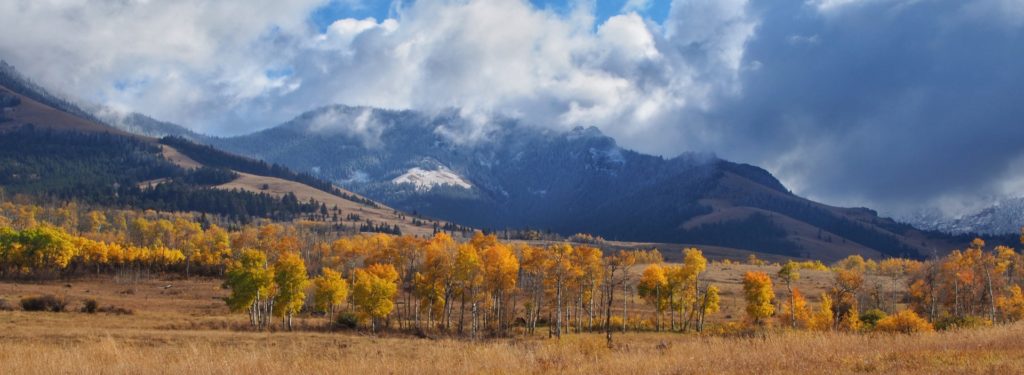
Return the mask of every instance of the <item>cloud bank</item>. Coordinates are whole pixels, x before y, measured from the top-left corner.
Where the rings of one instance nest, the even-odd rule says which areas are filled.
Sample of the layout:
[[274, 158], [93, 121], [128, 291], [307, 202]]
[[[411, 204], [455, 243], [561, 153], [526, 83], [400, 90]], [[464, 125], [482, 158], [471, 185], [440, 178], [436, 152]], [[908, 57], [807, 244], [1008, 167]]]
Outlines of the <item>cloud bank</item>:
[[[42, 83], [89, 101], [141, 112], [213, 134], [237, 134], [276, 125], [308, 110], [333, 103], [438, 112], [454, 108], [483, 128], [491, 116], [516, 117], [536, 126], [565, 129], [595, 125], [627, 147], [670, 157], [684, 151], [714, 152], [725, 158], [766, 166], [799, 194], [837, 204], [870, 205], [892, 213], [928, 204], [949, 207], [980, 204], [1000, 195], [1021, 195], [1024, 184], [1024, 110], [1019, 89], [1024, 83], [1024, 0], [796, 0], [774, 1], [720, 0], [673, 0], [662, 23], [644, 15], [653, 2], [629, 0], [610, 18], [597, 20], [594, 1], [572, 1], [559, 11], [518, 0], [426, 0], [393, 3], [389, 12], [373, 18], [341, 18], [320, 29], [309, 20], [322, 6], [360, 8], [361, 2], [238, 0], [208, 1], [82, 0], [48, 1], [17, 0], [0, 3], [0, 56]], [[363, 134], [374, 134], [365, 121], [350, 128]], [[476, 136], [480, 129], [444, 130]]]

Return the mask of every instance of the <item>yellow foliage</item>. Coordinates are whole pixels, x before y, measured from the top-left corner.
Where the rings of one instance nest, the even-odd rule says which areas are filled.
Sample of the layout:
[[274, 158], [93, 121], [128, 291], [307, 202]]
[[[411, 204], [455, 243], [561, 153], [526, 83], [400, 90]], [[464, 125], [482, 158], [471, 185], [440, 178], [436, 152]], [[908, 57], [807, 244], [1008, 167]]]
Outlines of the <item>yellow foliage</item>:
[[910, 310], [902, 310], [894, 314], [889, 316], [878, 321], [875, 327], [877, 331], [885, 332], [902, 333], [928, 332], [934, 330], [933, 326], [926, 320]]
[[799, 328], [809, 328], [812, 324], [813, 316], [807, 305], [807, 301], [802, 295], [797, 288], [794, 288], [792, 297], [783, 304], [782, 313], [782, 318], [790, 327], [795, 326]]
[[1013, 285], [1009, 290], [1009, 295], [997, 298], [997, 305], [1007, 319], [1011, 321], [1018, 321], [1024, 318], [1024, 293], [1019, 285]]
[[745, 298], [747, 303], [746, 312], [751, 321], [756, 324], [763, 324], [764, 320], [772, 316], [775, 312], [774, 305], [775, 294], [773, 288], [771, 278], [765, 272], [757, 272], [749, 271], [744, 274], [743, 283], [743, 287]]
[[326, 267], [322, 269], [321, 275], [313, 279], [314, 291], [314, 300], [315, 308], [319, 311], [332, 314], [336, 306], [343, 304], [348, 295], [349, 289], [346, 281], [339, 272]]
[[362, 315], [372, 318], [383, 318], [390, 314], [394, 307], [393, 300], [397, 292], [397, 283], [398, 277], [397, 272], [391, 264], [375, 264], [363, 269], [355, 269], [354, 274], [354, 281], [352, 293], [353, 297], [353, 302]]
[[818, 331], [831, 330], [834, 319], [833, 305], [831, 297], [828, 295], [823, 293], [821, 296], [821, 302], [818, 311], [813, 316], [808, 328]]

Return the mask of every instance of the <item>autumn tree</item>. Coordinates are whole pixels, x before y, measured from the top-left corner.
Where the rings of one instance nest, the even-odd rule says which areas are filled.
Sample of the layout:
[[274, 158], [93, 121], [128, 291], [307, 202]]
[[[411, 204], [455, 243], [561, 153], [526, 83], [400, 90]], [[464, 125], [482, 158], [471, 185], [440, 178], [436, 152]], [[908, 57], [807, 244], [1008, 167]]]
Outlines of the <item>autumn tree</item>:
[[831, 297], [826, 293], [822, 293], [818, 311], [814, 313], [810, 322], [809, 327], [813, 330], [822, 331], [829, 330], [833, 327], [834, 321], [833, 303]]
[[305, 290], [309, 284], [305, 262], [295, 252], [288, 252], [281, 255], [275, 265], [275, 274], [274, 278], [277, 290], [273, 312], [276, 317], [284, 317], [288, 331], [293, 329], [293, 316], [300, 311], [305, 301]]
[[839, 319], [836, 323], [840, 323], [846, 318], [852, 319], [858, 316], [857, 310], [859, 306], [858, 293], [864, 284], [864, 276], [862, 264], [863, 259], [858, 256], [852, 256], [846, 260], [854, 259], [853, 264], [846, 267], [839, 267], [834, 269], [834, 275], [831, 292], [835, 298], [833, 309]]
[[[456, 265], [459, 254], [459, 246], [450, 236], [442, 232], [438, 232], [426, 247], [421, 283], [422, 289], [426, 290], [425, 286], [430, 286], [440, 292], [442, 305], [441, 310], [441, 324], [446, 331], [450, 328], [452, 311], [454, 305], [453, 300], [457, 292]], [[422, 302], [429, 304], [430, 293], [420, 295], [426, 300]]]
[[1007, 296], [998, 297], [997, 304], [1004, 318], [1009, 321], [1014, 322], [1024, 319], [1024, 293], [1022, 293], [1022, 288], [1018, 285], [1014, 285], [1010, 288]]
[[702, 332], [706, 316], [718, 312], [720, 308], [720, 299], [719, 290], [715, 285], [711, 285], [706, 288], [700, 302], [699, 313], [696, 328], [698, 332]]
[[362, 269], [356, 269], [352, 293], [354, 303], [360, 313], [371, 320], [371, 331], [376, 332], [378, 320], [385, 318], [391, 313], [394, 307], [394, 298], [397, 292], [398, 273], [391, 264], [374, 264]]
[[684, 324], [683, 331], [688, 330], [693, 320], [700, 312], [700, 296], [699, 289], [700, 277], [707, 267], [707, 261], [700, 249], [696, 248], [688, 248], [683, 250], [682, 276], [684, 285], [683, 292], [680, 297], [681, 303], [684, 303], [689, 311]]
[[527, 331], [532, 334], [535, 332], [536, 326], [539, 319], [544, 302], [544, 292], [548, 269], [546, 252], [544, 249], [524, 244], [518, 244], [517, 249], [519, 254], [521, 274], [520, 278], [521, 284], [520, 289], [524, 292], [526, 300], [524, 304], [526, 319]]
[[515, 292], [520, 264], [511, 247], [506, 244], [495, 243], [489, 245], [482, 250], [481, 255], [484, 279], [483, 281], [484, 287], [488, 289], [493, 299], [493, 310], [498, 328], [501, 332], [507, 329], [506, 319], [514, 313], [515, 306], [509, 306], [510, 296]]
[[471, 243], [459, 244], [454, 267], [454, 278], [456, 290], [461, 299], [459, 304], [460, 310], [458, 328], [459, 335], [464, 333], [465, 311], [468, 299], [471, 306], [471, 318], [474, 323], [474, 335], [475, 333], [475, 322], [478, 310], [477, 292], [483, 281], [482, 261], [476, 247]]
[[239, 311], [248, 310], [251, 324], [258, 329], [262, 330], [269, 325], [274, 302], [275, 289], [273, 269], [268, 267], [266, 256], [263, 252], [252, 249], [244, 249], [239, 257], [229, 265], [226, 273], [225, 286], [231, 289], [231, 294], [225, 300], [232, 311]]
[[561, 243], [550, 246], [547, 250], [547, 258], [545, 262], [546, 273], [549, 277], [548, 281], [555, 292], [556, 317], [553, 333], [555, 337], [561, 338], [564, 323], [563, 316], [564, 300], [563, 296], [567, 281], [578, 276], [582, 271], [572, 263], [572, 259], [574, 248], [570, 245], [566, 243]]
[[792, 328], [797, 328], [797, 318], [799, 314], [799, 307], [796, 302], [796, 294], [792, 285], [792, 284], [800, 278], [799, 269], [797, 263], [791, 260], [789, 260], [781, 267], [777, 274], [780, 279], [785, 283], [788, 292], [790, 296], [788, 305], [790, 309], [787, 318]]
[[643, 272], [637, 286], [638, 295], [654, 308], [656, 316], [656, 329], [660, 331], [662, 326], [662, 318], [664, 311], [668, 306], [668, 302], [666, 290], [668, 287], [668, 279], [665, 272], [665, 268], [659, 264], [650, 264]]
[[349, 292], [349, 288], [347, 283], [340, 273], [332, 269], [324, 267], [321, 272], [321, 275], [313, 279], [314, 291], [314, 304], [316, 309], [326, 314], [329, 322], [333, 322], [335, 313], [337, 307], [343, 304], [347, 297]]
[[790, 327], [795, 328], [806, 328], [811, 325], [813, 318], [812, 313], [809, 308], [806, 300], [799, 291], [799, 288], [792, 288], [790, 292], [790, 297], [782, 307], [782, 319], [787, 322]]
[[746, 310], [748, 316], [755, 325], [764, 325], [766, 319], [770, 317], [774, 314], [774, 304], [775, 294], [773, 288], [771, 279], [766, 273], [757, 271], [749, 271], [744, 274], [743, 283], [744, 296], [747, 303]]
[[614, 294], [619, 285], [627, 283], [626, 274], [626, 270], [634, 264], [635, 258], [628, 252], [620, 251], [612, 256], [604, 258], [604, 264], [605, 270], [604, 274], [605, 298], [605, 321], [604, 325], [606, 336], [606, 345], [612, 347], [612, 334], [613, 328], [611, 325], [612, 309], [614, 300]]

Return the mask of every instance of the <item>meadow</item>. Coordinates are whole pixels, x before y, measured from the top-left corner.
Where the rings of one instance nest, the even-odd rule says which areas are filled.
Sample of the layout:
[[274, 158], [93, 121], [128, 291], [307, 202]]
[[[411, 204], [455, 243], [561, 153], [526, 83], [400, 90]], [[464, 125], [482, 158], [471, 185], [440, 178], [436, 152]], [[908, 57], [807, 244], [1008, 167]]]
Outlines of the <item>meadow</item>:
[[[327, 331], [322, 317], [301, 316], [293, 333], [280, 330], [253, 332], [244, 314], [231, 314], [221, 299], [229, 294], [218, 278], [155, 277], [129, 280], [103, 276], [70, 281], [0, 282], [0, 298], [15, 302], [26, 296], [53, 294], [69, 300], [68, 312], [0, 311], [0, 374], [100, 373], [107, 374], [345, 373], [374, 374], [412, 373], [421, 374], [498, 374], [543, 373], [579, 374], [834, 373], [974, 373], [1001, 374], [1024, 373], [1024, 325], [1020, 323], [983, 328], [906, 334], [791, 331], [775, 328], [755, 334], [724, 336], [650, 332], [617, 334], [614, 347], [607, 347], [602, 333], [565, 334], [560, 341], [540, 334], [481, 340], [440, 336], [423, 338], [391, 331], [372, 335], [365, 331]], [[737, 273], [714, 263], [708, 277], [719, 278], [726, 295], [739, 284], [724, 275]], [[100, 307], [113, 306], [132, 311], [128, 314], [77, 312], [88, 298], [96, 300]], [[827, 274], [805, 276], [800, 282], [807, 290], [824, 281]], [[769, 272], [770, 266], [731, 265], [726, 267], [763, 268]]]

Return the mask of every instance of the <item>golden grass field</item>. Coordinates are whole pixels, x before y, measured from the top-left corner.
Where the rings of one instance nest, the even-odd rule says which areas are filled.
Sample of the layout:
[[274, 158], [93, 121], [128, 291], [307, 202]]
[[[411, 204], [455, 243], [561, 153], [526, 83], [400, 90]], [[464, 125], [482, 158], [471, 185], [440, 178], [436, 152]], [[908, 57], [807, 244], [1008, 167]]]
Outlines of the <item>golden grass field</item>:
[[[135, 310], [133, 315], [90, 314], [80, 313], [0, 312], [0, 374], [264, 374], [281, 373], [304, 374], [346, 373], [363, 374], [514, 374], [539, 373], [596, 374], [687, 374], [732, 373], [736, 374], [899, 373], [932, 374], [951, 373], [1024, 374], [1024, 324], [974, 330], [907, 335], [792, 332], [778, 331], [755, 337], [707, 337], [667, 333], [641, 333], [617, 334], [615, 348], [607, 348], [602, 334], [568, 334], [560, 341], [541, 336], [477, 341], [450, 339], [424, 339], [394, 334], [375, 336], [354, 332], [324, 332], [316, 328], [323, 324], [323, 318], [301, 318], [298, 332], [250, 332], [243, 314], [229, 314], [220, 298], [227, 294], [216, 279], [181, 280], [156, 278], [130, 283], [103, 278], [43, 283], [0, 283], [0, 297], [16, 304], [20, 297], [42, 294], [62, 295], [72, 302], [68, 309], [77, 310], [84, 298], [94, 298], [103, 306], [112, 305]], [[710, 271], [709, 275], [724, 284], [736, 269]], [[722, 299], [727, 311], [718, 315], [737, 314], [728, 296]], [[823, 280], [807, 271], [806, 288]]]

